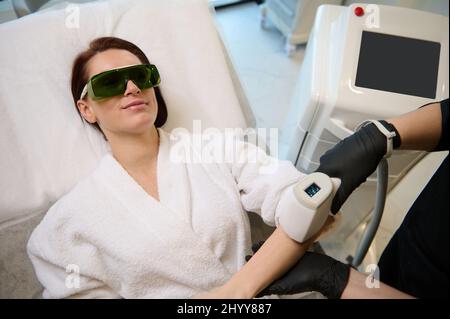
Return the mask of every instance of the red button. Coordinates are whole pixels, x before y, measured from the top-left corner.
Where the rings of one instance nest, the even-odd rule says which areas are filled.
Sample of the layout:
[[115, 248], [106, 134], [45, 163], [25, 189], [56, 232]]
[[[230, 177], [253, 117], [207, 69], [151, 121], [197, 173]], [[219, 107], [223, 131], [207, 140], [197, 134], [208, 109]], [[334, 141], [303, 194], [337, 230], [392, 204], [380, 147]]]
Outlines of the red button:
[[359, 17], [364, 15], [364, 9], [361, 7], [356, 7], [354, 10], [355, 15]]

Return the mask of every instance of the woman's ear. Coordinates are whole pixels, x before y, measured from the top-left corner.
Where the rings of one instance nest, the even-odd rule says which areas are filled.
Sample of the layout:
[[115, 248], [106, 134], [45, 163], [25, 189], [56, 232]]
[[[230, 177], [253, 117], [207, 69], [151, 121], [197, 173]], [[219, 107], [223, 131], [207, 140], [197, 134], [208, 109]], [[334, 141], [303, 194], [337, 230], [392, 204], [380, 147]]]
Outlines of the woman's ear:
[[82, 100], [78, 100], [77, 103], [77, 107], [85, 120], [92, 124], [96, 122], [97, 122], [96, 117], [91, 107], [91, 106], [88, 105], [86, 101]]

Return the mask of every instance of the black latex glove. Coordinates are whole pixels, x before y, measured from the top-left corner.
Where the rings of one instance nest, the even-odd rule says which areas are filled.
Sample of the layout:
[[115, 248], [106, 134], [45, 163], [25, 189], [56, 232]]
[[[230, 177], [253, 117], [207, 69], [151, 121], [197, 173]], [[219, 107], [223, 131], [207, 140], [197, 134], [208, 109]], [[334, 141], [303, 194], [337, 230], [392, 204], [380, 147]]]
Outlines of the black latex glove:
[[[319, 292], [330, 299], [340, 298], [348, 282], [350, 271], [350, 266], [342, 263], [326, 255], [319, 254], [310, 252], [306, 252], [304, 256], [285, 274], [257, 295], [257, 297], [274, 294], [283, 295], [314, 291]], [[255, 252], [261, 247], [264, 242], [260, 242], [252, 246], [252, 250]], [[247, 261], [253, 256], [246, 256]]]
[[336, 177], [341, 180], [341, 184], [332, 202], [331, 213], [336, 214], [353, 191], [365, 181], [374, 172], [387, 150], [387, 138], [372, 122], [368, 125], [363, 127], [350, 136], [342, 140], [324, 154], [320, 159], [320, 165], [317, 170], [331, 177]]

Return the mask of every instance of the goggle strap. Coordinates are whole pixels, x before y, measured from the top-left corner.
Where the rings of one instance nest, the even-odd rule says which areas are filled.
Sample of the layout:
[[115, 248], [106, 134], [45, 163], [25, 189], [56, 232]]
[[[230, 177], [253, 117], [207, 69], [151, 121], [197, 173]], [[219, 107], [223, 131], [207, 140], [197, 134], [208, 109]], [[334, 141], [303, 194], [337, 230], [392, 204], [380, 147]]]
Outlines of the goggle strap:
[[82, 91], [79, 99], [82, 100], [87, 93], [88, 89], [88, 85], [86, 84], [83, 89]]

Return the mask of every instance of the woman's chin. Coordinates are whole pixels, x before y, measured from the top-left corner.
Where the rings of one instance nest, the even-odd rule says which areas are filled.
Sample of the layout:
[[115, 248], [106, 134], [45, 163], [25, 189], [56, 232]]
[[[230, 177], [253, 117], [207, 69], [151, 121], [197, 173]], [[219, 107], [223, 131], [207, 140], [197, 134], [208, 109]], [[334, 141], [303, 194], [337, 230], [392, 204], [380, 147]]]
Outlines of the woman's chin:
[[138, 135], [143, 134], [147, 132], [153, 128], [154, 124], [154, 120], [152, 118], [151, 120], [147, 120], [143, 121], [135, 122], [126, 129], [127, 132], [131, 134], [135, 134]]

